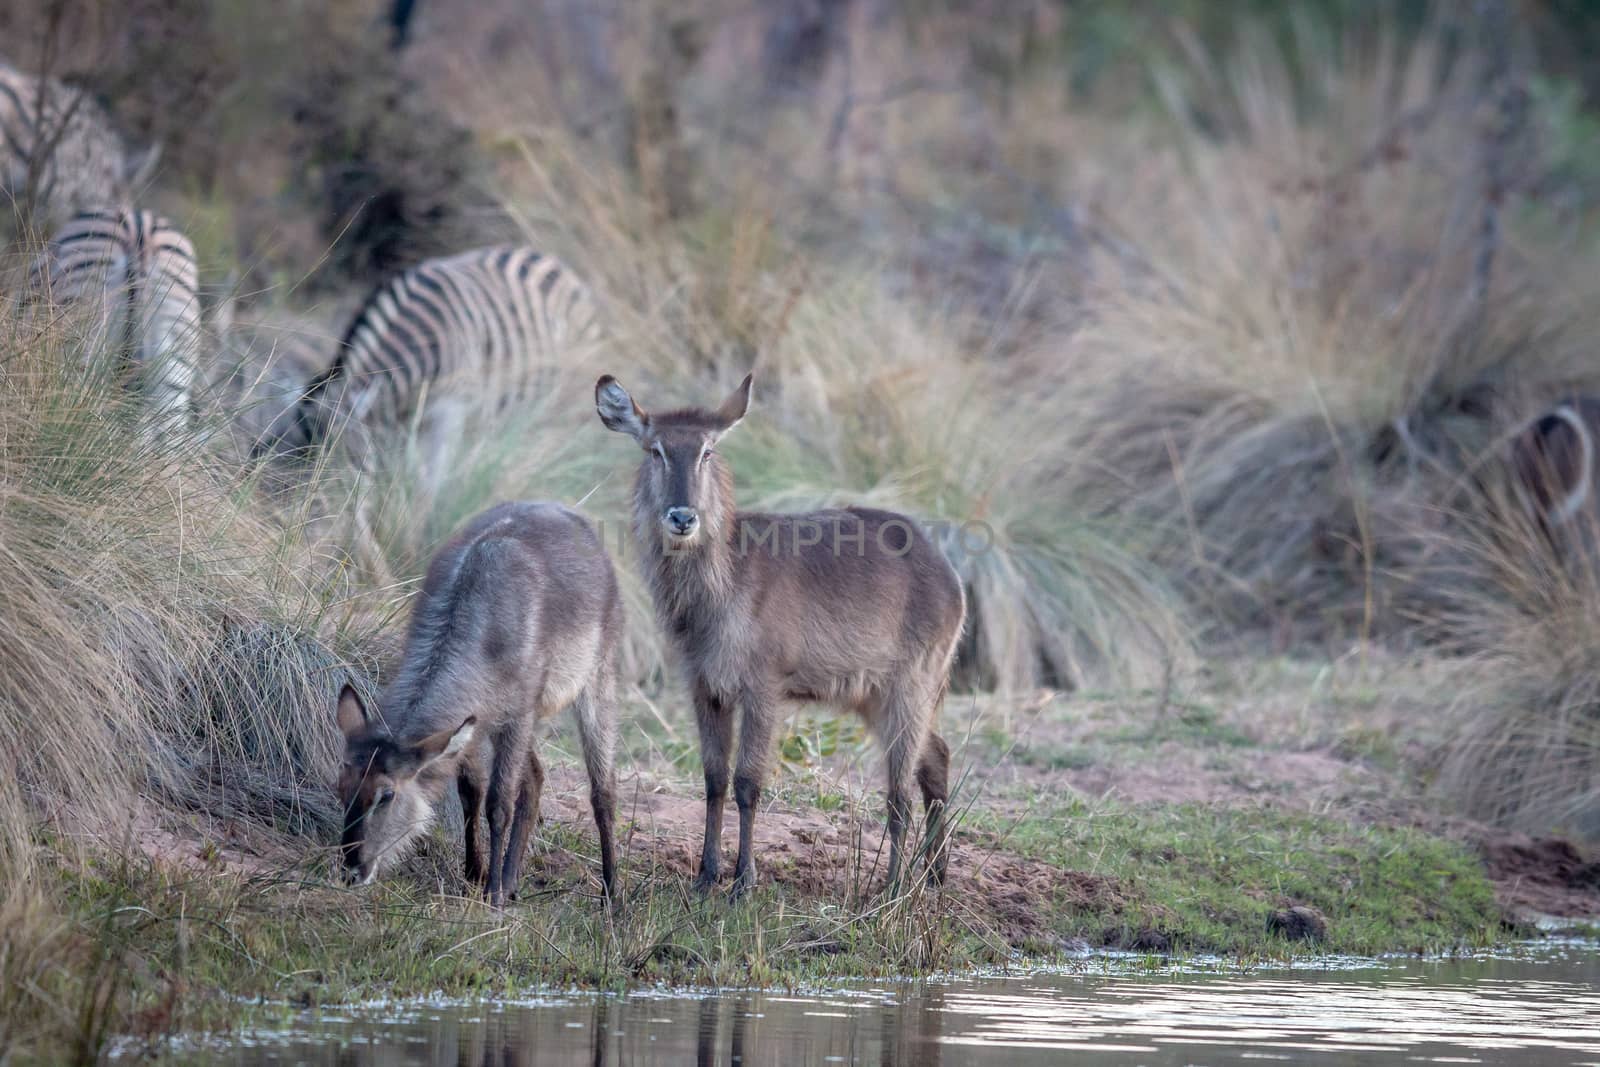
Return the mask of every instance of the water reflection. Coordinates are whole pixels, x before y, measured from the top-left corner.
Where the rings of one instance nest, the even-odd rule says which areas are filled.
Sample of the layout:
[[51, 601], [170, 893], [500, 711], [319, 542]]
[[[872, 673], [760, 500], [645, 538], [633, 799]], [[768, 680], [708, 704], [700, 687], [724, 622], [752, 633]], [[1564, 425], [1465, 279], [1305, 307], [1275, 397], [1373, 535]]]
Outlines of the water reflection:
[[978, 979], [923, 986], [863, 986], [822, 995], [744, 993], [686, 996], [579, 997], [470, 1007], [416, 1006], [307, 1020], [299, 1033], [261, 1035], [193, 1057], [208, 1062], [337, 1064], [352, 1067], [517, 1067], [533, 1063], [670, 1064], [735, 1067], [781, 1063], [923, 1065], [1096, 1063], [1165, 1065], [1242, 1063], [1262, 1059], [1300, 1064], [1459, 1063], [1553, 1066], [1600, 1062], [1600, 1010], [1594, 1003], [1600, 956], [1590, 948], [1537, 960], [1486, 959], [1254, 974], [1196, 973], [1065, 975]]

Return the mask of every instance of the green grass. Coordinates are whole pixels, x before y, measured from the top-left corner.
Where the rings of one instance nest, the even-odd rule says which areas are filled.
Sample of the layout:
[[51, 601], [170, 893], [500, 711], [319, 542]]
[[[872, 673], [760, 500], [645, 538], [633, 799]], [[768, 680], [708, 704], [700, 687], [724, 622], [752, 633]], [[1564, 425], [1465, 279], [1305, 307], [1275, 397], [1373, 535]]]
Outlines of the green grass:
[[1269, 912], [1295, 903], [1317, 907], [1329, 917], [1329, 939], [1318, 951], [1364, 955], [1398, 951], [1434, 952], [1487, 945], [1502, 937], [1500, 911], [1478, 859], [1463, 846], [1408, 828], [1358, 827], [1332, 818], [1259, 809], [1233, 810], [1191, 805], [1140, 809], [1066, 802], [1047, 805], [1013, 826], [981, 813], [973, 821], [974, 829], [1000, 835], [1008, 849], [1075, 871], [1085, 871], [1114, 880], [1119, 889], [1099, 908], [1061, 913], [1057, 933], [1099, 944], [1168, 949], [1179, 952], [1218, 952], [1246, 957], [1277, 956], [1297, 949], [1266, 930]]
[[606, 915], [591, 879], [572, 862], [566, 846], [587, 846], [559, 830], [546, 841], [543, 875], [536, 857], [520, 904], [503, 914], [458, 896], [455, 876], [444, 874], [446, 852], [433, 841], [430, 858], [440, 862], [438, 882], [416, 874], [360, 890], [337, 889], [311, 870], [244, 879], [129, 862], [52, 867], [46, 875], [51, 895], [67, 917], [52, 935], [106, 962], [102, 968], [61, 963], [51, 968], [33, 1010], [47, 1014], [61, 1005], [60, 1030], [71, 1032], [78, 1013], [69, 1006], [105, 997], [112, 1031], [153, 1039], [182, 1030], [230, 1029], [256, 1014], [261, 1000], [299, 1006], [390, 996], [493, 996], [547, 986], [619, 990], [658, 983], [788, 986], [829, 977], [871, 977], [1004, 963], [1012, 955], [1005, 942], [964, 929], [946, 912], [899, 905], [848, 909], [826, 900], [797, 900], [769, 883], [740, 905], [692, 894], [685, 879], [634, 862], [627, 867], [628, 902], [619, 916]]
[[1250, 736], [1234, 725], [1221, 721], [1215, 709], [1203, 704], [1172, 705], [1161, 715], [1147, 722], [1126, 725], [1111, 732], [1107, 741], [1129, 745], [1150, 745], [1171, 742], [1199, 748], [1230, 747], [1235, 748], [1250, 747], [1254, 742]]
[[1036, 745], [1030, 744], [1019, 745], [1012, 749], [1011, 756], [1017, 763], [1041, 770], [1081, 770], [1095, 765], [1099, 760], [1097, 753], [1087, 746], [1075, 745], [1061, 745], [1045, 743]]

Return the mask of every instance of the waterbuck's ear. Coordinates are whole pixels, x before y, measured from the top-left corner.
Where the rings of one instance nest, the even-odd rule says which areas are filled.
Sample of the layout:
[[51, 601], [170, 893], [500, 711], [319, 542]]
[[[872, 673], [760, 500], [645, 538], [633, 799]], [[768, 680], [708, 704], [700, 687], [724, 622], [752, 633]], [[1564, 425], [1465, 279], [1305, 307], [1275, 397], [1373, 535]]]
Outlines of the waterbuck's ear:
[[631, 397], [622, 385], [612, 375], [604, 375], [597, 381], [595, 394], [597, 414], [608, 429], [627, 434], [642, 444], [649, 419], [648, 415]]
[[340, 693], [337, 704], [336, 717], [338, 725], [346, 739], [352, 739], [360, 736], [366, 732], [368, 725], [368, 715], [364, 702], [352, 685], [345, 684]]
[[476, 720], [475, 716], [469, 716], [458, 726], [440, 731], [426, 738], [415, 747], [414, 751], [417, 761], [417, 770], [422, 770], [435, 761], [457, 755], [470, 743], [474, 735]]
[[717, 416], [722, 424], [722, 432], [725, 433], [733, 428], [746, 414], [751, 396], [753, 381], [753, 373], [746, 376], [741, 383], [725, 400], [717, 411]]

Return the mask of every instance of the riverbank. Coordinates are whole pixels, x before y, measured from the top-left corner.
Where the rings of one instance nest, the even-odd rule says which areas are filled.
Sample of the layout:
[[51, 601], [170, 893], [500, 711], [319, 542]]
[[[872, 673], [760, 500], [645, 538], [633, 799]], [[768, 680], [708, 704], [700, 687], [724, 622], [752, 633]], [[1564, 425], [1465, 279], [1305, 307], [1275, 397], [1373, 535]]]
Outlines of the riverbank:
[[91, 1046], [118, 1032], [157, 1042], [164, 1034], [238, 1027], [244, 1015], [384, 996], [499, 996], [536, 987], [633, 988], [658, 984], [788, 988], [823, 979], [933, 973], [1069, 959], [1103, 948], [1162, 955], [1217, 954], [1247, 962], [1311, 954], [1452, 953], [1528, 935], [1536, 911], [1600, 915], [1593, 865], [1570, 845], [1495, 835], [1432, 805], [1405, 701], [1439, 682], [1429, 668], [1400, 663], [1266, 664], [1214, 668], [1203, 694], [1039, 694], [1025, 700], [952, 696], [943, 725], [956, 754], [958, 824], [948, 886], [882, 900], [881, 790], [875, 750], [848, 721], [800, 712], [791, 721], [757, 834], [762, 888], [740, 905], [691, 891], [703, 810], [696, 753], [674, 718], [637, 703], [626, 716], [619, 826], [628, 900], [618, 915], [603, 911], [585, 785], [566, 724], [543, 744], [550, 772], [541, 828], [519, 903], [499, 913], [461, 895], [457, 844], [443, 827], [394, 876], [375, 886], [349, 890], [331, 883], [331, 844], [271, 835], [249, 825], [170, 814], [138, 819], [122, 845], [51, 842], [36, 880], [54, 915], [9, 925], [8, 990], [34, 960], [39, 1032], [74, 1033]]
[[796, 991], [678, 988], [625, 997], [563, 990], [488, 1004], [433, 998], [304, 1011], [241, 1035], [182, 1042], [171, 1059], [205, 1064], [222, 1055], [241, 1067], [282, 1063], [380, 1065], [399, 1046], [430, 1062], [729, 1063], [844, 1062], [972, 1067], [997, 1061], [1017, 1067], [1045, 1067], [1077, 1054], [1102, 1065], [1250, 1064], [1265, 1059], [1307, 1066], [1346, 1062], [1352, 1057], [1547, 1065], [1589, 1064], [1600, 1049], [1600, 1023], [1588, 1009], [1600, 963], [1593, 941], [1562, 939], [1446, 958], [1362, 960], [1334, 957], [1242, 968], [1225, 961], [1084, 960], [1063, 966], [908, 981], [838, 981]]

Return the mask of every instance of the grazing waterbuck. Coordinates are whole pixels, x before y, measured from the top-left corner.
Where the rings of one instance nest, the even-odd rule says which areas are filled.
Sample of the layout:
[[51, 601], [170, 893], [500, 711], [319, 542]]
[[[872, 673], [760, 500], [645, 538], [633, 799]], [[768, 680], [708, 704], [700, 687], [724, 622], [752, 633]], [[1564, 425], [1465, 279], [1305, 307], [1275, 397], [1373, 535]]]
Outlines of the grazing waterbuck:
[[948, 745], [932, 731], [966, 613], [962, 585], [948, 561], [910, 518], [862, 507], [779, 515], [736, 511], [732, 475], [715, 446], [746, 414], [753, 384], [750, 376], [718, 407], [649, 414], [608, 374], [596, 383], [596, 406], [603, 425], [633, 438], [644, 451], [633, 496], [633, 526], [659, 619], [687, 670], [698, 725], [707, 794], [704, 846], [697, 888], [710, 889], [718, 880], [720, 835], [736, 715], [741, 733], [732, 784], [741, 823], [733, 893], [742, 894], [757, 882], [752, 847], [755, 817], [784, 700], [823, 702], [861, 714], [884, 748], [887, 768], [888, 882], [892, 893], [899, 885], [913, 778], [920, 787], [928, 819], [929, 879], [942, 881], [947, 857]]
[[[534, 724], [570, 705], [576, 714], [599, 836], [603, 883], [608, 900], [617, 900], [613, 842], [616, 657], [624, 619], [615, 574], [598, 537], [585, 519], [557, 503], [505, 503], [478, 515], [433, 558], [410, 623], [402, 667], [371, 710], [353, 688], [346, 686], [338, 701], [337, 720], [347, 742], [339, 789], [346, 813], [342, 849], [348, 879], [369, 883], [427, 827], [451, 776], [456, 780], [465, 818], [465, 875], [498, 907], [515, 894], [530, 832], [537, 820], [544, 773], [532, 740]], [[489, 848], [486, 864], [480, 846], [480, 817], [487, 806]]]

